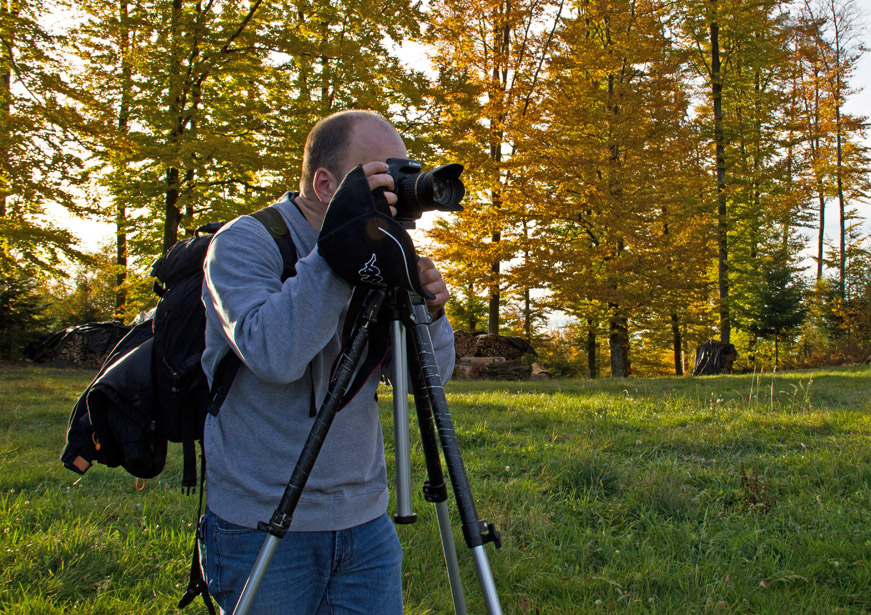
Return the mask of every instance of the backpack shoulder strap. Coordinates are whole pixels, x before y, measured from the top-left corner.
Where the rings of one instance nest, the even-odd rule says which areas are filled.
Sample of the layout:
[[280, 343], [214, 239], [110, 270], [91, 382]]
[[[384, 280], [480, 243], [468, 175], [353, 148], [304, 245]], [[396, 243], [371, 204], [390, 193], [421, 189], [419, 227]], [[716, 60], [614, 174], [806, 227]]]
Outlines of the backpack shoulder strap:
[[[263, 224], [273, 237], [280, 251], [284, 264], [281, 280], [285, 281], [296, 274], [295, 266], [298, 259], [298, 254], [285, 221], [280, 212], [271, 205], [249, 215]], [[210, 404], [207, 412], [213, 415], [217, 415], [241, 365], [241, 359], [231, 350], [224, 357], [217, 366], [210, 394]]]
[[254, 212], [250, 215], [262, 223], [267, 229], [273, 237], [281, 253], [284, 263], [284, 269], [282, 275], [282, 283], [288, 278], [294, 276], [296, 272], [295, 266], [298, 259], [298, 255], [290, 234], [289, 230], [283, 217], [279, 211], [273, 206], [270, 206]]

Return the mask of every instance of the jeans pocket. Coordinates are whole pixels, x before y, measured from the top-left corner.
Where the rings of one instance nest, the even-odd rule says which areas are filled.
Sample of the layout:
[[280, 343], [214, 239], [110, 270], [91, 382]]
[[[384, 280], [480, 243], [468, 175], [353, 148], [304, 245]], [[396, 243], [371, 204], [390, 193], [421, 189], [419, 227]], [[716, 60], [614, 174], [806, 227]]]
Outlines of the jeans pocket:
[[247, 535], [253, 535], [258, 533], [257, 529], [240, 526], [227, 521], [213, 514], [212, 519], [216, 535], [229, 537], [236, 536], [243, 537]]

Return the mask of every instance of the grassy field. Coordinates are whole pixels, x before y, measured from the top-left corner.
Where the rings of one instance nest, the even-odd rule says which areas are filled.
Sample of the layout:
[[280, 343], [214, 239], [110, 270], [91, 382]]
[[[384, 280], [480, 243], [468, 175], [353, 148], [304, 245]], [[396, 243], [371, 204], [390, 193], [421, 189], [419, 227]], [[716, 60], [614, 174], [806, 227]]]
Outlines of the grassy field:
[[[480, 515], [501, 529], [503, 549], [486, 548], [505, 614], [514, 614], [865, 613], [871, 612], [871, 370], [868, 366], [804, 372], [676, 379], [642, 379], [532, 383], [452, 383], [448, 396]], [[0, 613], [56, 614], [172, 613], [186, 583], [197, 498], [180, 494], [180, 450], [172, 451], [169, 469], [139, 492], [124, 470], [95, 467], [80, 479], [59, 464], [68, 413], [92, 373], [31, 367], [0, 367]], [[433, 507], [415, 494], [419, 523], [398, 529], [405, 548], [407, 614], [453, 613]], [[485, 612], [468, 549], [456, 533], [469, 614]], [[391, 393], [386, 388], [381, 396], [387, 447], [392, 450]], [[415, 482], [425, 478], [418, 438], [412, 437]], [[206, 613], [199, 602], [182, 613]]]

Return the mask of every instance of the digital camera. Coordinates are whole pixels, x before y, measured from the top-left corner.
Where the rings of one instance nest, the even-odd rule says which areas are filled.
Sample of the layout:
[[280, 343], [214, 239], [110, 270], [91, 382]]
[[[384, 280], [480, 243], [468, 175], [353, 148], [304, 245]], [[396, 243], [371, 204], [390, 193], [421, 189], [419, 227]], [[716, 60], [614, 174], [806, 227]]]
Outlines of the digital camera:
[[454, 163], [440, 166], [430, 171], [422, 171], [421, 163], [411, 159], [391, 158], [385, 161], [389, 167], [388, 172], [394, 179], [394, 193], [398, 196], [396, 220], [402, 223], [411, 223], [420, 218], [423, 212], [433, 210], [455, 212], [464, 208], [459, 204], [465, 194], [465, 188], [459, 177], [464, 168], [461, 164]]

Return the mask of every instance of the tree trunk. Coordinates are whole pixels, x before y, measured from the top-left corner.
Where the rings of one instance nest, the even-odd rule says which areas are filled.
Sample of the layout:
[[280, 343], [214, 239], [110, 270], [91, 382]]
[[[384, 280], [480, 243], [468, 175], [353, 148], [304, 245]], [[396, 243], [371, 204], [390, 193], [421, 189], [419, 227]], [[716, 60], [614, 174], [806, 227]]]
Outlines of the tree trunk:
[[818, 202], [819, 217], [817, 251], [816, 282], [821, 281], [823, 277], [825, 250], [825, 215], [826, 207], [822, 168], [820, 158], [821, 154], [820, 137], [820, 90], [819, 85], [820, 79], [819, 74], [815, 70], [813, 82], [813, 107], [809, 106], [811, 102], [805, 99], [805, 111], [808, 117], [808, 129], [810, 136], [807, 141], [810, 149], [811, 157], [811, 163], [813, 168]]
[[598, 349], [596, 333], [596, 324], [589, 318], [587, 329], [586, 349], [588, 369], [588, 375], [590, 379], [595, 379], [598, 377], [597, 364], [597, 349]]
[[[500, 261], [496, 260], [491, 265], [491, 270], [494, 280], [490, 288], [490, 294], [488, 312], [488, 334], [499, 334], [499, 315], [500, 293], [499, 283]], [[494, 243], [500, 241], [500, 233], [497, 231], [493, 233], [492, 240]]]
[[816, 278], [817, 282], [821, 281], [823, 277], [824, 252], [825, 240], [825, 199], [821, 183], [819, 181], [818, 190], [819, 214], [819, 227], [817, 253], [817, 265]]
[[[2, 149], [0, 149], [0, 155], [4, 160], [8, 160], [9, 156], [6, 144], [10, 142], [11, 126], [11, 68], [6, 66], [4, 60], [2, 79], [0, 79], [0, 114], [0, 130], [2, 130]], [[0, 184], [0, 218], [5, 218], [7, 215], [7, 200], [9, 196], [7, 187], [11, 184], [10, 178], [6, 177], [5, 171], [2, 175], [3, 180]], [[5, 250], [5, 239], [0, 244], [1, 255]]]
[[755, 325], [751, 327], [751, 333], [747, 342], [747, 354], [748, 360], [751, 365], [755, 366], [757, 361], [756, 353], [756, 349], [758, 338], [755, 332], [757, 327]]
[[116, 287], [115, 290], [115, 316], [123, 320], [126, 303], [127, 294], [125, 285], [127, 274], [127, 236], [126, 209], [123, 204], [119, 203], [116, 209], [116, 260], [117, 270], [115, 278]]
[[678, 376], [684, 376], [682, 345], [682, 338], [679, 323], [678, 315], [676, 311], [672, 309], [671, 316], [671, 325], [673, 341], [673, 350], [675, 373]]
[[[178, 146], [183, 129], [181, 116], [183, 108], [183, 77], [181, 69], [181, 44], [184, 38], [181, 27], [183, 0], [172, 0], [170, 31], [171, 41], [169, 75], [170, 84], [168, 113], [172, 126], [168, 141], [168, 147], [174, 148]], [[177, 242], [180, 213], [178, 206], [180, 171], [174, 166], [169, 166], [166, 171], [166, 188], [164, 198], [164, 217], [163, 250], [164, 254]]]
[[838, 100], [836, 108], [836, 127], [837, 159], [836, 175], [839, 209], [839, 280], [838, 289], [839, 295], [842, 299], [846, 299], [846, 206], [843, 188], [842, 131], [840, 102]]
[[163, 251], [165, 254], [177, 241], [178, 237], [177, 233], [180, 220], [180, 211], [177, 205], [179, 193], [179, 173], [178, 169], [174, 167], [170, 167], [167, 171], [166, 178], [167, 187], [165, 195], [164, 214]]
[[710, 31], [711, 53], [711, 76], [716, 156], [717, 233], [718, 243], [718, 274], [720, 341], [726, 344], [730, 343], [731, 331], [728, 272], [728, 227], [725, 172], [726, 168], [725, 155], [725, 138], [722, 108], [722, 81], [719, 42], [719, 26], [717, 12], [717, 0], [712, 0]]
[[611, 377], [616, 378], [628, 377], [630, 373], [629, 350], [629, 344], [627, 320], [625, 317], [619, 317], [615, 314], [609, 321], [609, 343], [610, 355]]
[[532, 324], [531, 301], [531, 294], [529, 288], [524, 288], [524, 334], [527, 342], [532, 343]]
[[[506, 64], [511, 42], [511, 30], [507, 15], [511, 11], [510, 1], [506, 1], [502, 6], [504, 23], [496, 23], [493, 32], [495, 53], [491, 77], [491, 96], [499, 96], [499, 102], [504, 103], [506, 85], [504, 80], [507, 73]], [[502, 148], [504, 140], [504, 132], [503, 127], [506, 111], [497, 107], [490, 118], [490, 158], [493, 163], [497, 174], [495, 181], [501, 185], [502, 178], [499, 174], [502, 160]], [[488, 333], [499, 334], [500, 284], [500, 261], [498, 255], [491, 264], [492, 279], [490, 289]], [[502, 197], [501, 190], [497, 189], [492, 192], [492, 205], [496, 213], [494, 217], [494, 227], [491, 237], [492, 242], [497, 245], [501, 240], [501, 233], [498, 227], [499, 211]]]
[[[12, 67], [10, 61], [10, 57], [14, 49], [14, 41], [4, 36], [4, 48], [0, 58], [0, 69], [3, 73], [0, 77], [0, 132], [0, 140], [2, 160], [9, 160], [9, 152], [7, 148], [11, 140], [11, 121], [12, 97], [11, 93], [12, 75]], [[0, 218], [6, 218], [8, 210], [8, 199], [10, 195], [8, 188], [12, 183], [12, 179], [4, 171], [0, 176]], [[0, 7], [0, 14], [5, 22], [16, 16], [17, 10], [7, 2], [1, 2]], [[6, 256], [7, 244], [6, 238], [0, 238], [0, 265]]]
[[843, 69], [842, 58], [841, 37], [842, 33], [834, 0], [830, 0], [830, 5], [832, 12], [832, 22], [834, 26], [835, 64], [834, 103], [835, 107], [836, 133], [836, 179], [839, 207], [839, 278], [838, 291], [841, 298], [846, 299], [846, 207], [843, 186], [843, 129], [841, 111], [843, 98], [841, 73]]
[[[123, 135], [127, 135], [130, 112], [130, 102], [132, 83], [131, 54], [128, 0], [119, 0], [119, 47], [121, 54], [121, 94], [118, 115], [118, 130]], [[115, 196], [116, 252], [116, 261], [115, 316], [123, 319], [126, 305], [127, 293], [125, 285], [127, 274], [128, 261], [126, 204], [125, 196]], [[124, 168], [120, 173], [124, 174]]]

